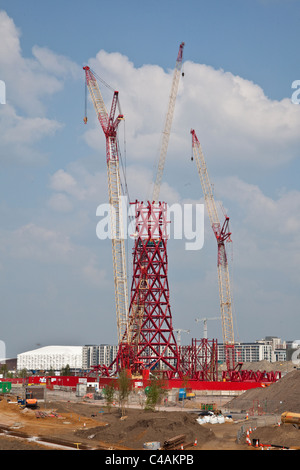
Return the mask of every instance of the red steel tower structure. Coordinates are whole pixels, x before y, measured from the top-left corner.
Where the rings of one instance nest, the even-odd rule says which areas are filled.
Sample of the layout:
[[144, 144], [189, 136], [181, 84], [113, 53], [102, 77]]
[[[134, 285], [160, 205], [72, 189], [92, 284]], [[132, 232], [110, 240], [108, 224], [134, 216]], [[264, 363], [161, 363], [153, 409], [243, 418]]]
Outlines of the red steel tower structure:
[[117, 361], [118, 369], [127, 368], [134, 372], [140, 372], [143, 368], [164, 370], [174, 373], [178, 371], [180, 361], [177, 344], [174, 336], [169, 298], [167, 244], [168, 235], [167, 226], [167, 204], [159, 201], [159, 196], [174, 112], [182, 65], [184, 43], [182, 42], [179, 47], [173, 78], [166, 119], [162, 136], [162, 142], [157, 171], [153, 192], [152, 201], [145, 204], [141, 202], [135, 201], [135, 242], [133, 250], [133, 273], [128, 321], [128, 327], [119, 348]]
[[131, 289], [131, 301], [130, 305], [131, 321], [135, 325], [130, 343], [137, 346], [135, 357], [136, 364], [141, 364], [141, 368], [167, 370], [177, 372], [179, 365], [179, 353], [173, 330], [169, 296], [167, 244], [168, 236], [167, 203], [146, 203], [135, 201], [135, 220], [136, 238], [133, 250], [133, 275]]

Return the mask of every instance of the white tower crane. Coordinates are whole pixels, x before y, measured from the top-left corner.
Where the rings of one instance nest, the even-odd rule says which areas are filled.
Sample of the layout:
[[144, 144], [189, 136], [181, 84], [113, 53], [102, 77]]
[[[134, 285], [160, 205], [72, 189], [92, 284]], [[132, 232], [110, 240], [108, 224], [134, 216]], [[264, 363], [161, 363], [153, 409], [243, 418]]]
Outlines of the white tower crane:
[[174, 329], [174, 332], [178, 333], [177, 334], [177, 345], [180, 346], [181, 346], [181, 333], [184, 333], [182, 332], [189, 334], [190, 332], [190, 330], [180, 329]]
[[203, 322], [203, 338], [206, 339], [208, 338], [207, 321], [210, 320], [221, 320], [221, 317], [213, 317], [209, 318], [198, 318], [194, 320], [197, 322]]
[[184, 41], [180, 45], [175, 68], [173, 76], [172, 86], [169, 101], [168, 109], [163, 134], [159, 160], [155, 183], [154, 185], [153, 196], [152, 198], [153, 202], [158, 203], [161, 183], [164, 169], [165, 162], [169, 140], [175, 105], [178, 89], [181, 72], [183, 55]]

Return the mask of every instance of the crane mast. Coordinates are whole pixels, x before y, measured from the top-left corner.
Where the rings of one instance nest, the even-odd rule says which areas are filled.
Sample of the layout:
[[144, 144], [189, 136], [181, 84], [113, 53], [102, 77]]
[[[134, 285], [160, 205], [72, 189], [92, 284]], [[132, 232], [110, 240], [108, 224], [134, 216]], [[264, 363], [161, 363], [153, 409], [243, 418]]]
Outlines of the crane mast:
[[117, 129], [121, 119], [123, 119], [123, 115], [119, 114], [116, 118], [115, 116], [118, 103], [118, 91], [114, 92], [110, 113], [108, 115], [97, 81], [94, 75], [88, 66], [82, 67], [85, 71], [86, 81], [98, 119], [100, 123], [106, 139], [106, 152], [108, 183], [109, 202], [111, 209], [110, 213], [113, 265], [117, 322], [118, 340], [119, 345], [127, 328], [128, 318], [128, 296], [125, 249], [121, 196], [121, 189], [117, 135]]
[[162, 138], [162, 142], [157, 172], [154, 187], [152, 200], [156, 203], [158, 203], [161, 183], [164, 169], [165, 162], [169, 140], [173, 117], [178, 89], [181, 72], [183, 55], [184, 41], [180, 45], [175, 68], [173, 75], [172, 85], [171, 90], [165, 124]]
[[145, 297], [147, 294], [148, 287], [147, 272], [147, 267], [145, 263], [145, 257], [143, 257], [141, 265], [140, 274], [137, 291], [133, 299], [128, 322], [128, 329], [124, 338], [124, 341], [133, 346], [134, 352], [135, 356], [136, 356], [140, 339], [141, 327], [144, 314], [145, 301]]
[[225, 245], [225, 241], [230, 240], [229, 223], [229, 218], [226, 214], [222, 227], [220, 223], [216, 206], [204, 156], [198, 139], [194, 130], [191, 129], [193, 154], [197, 165], [197, 169], [200, 177], [204, 198], [212, 228], [217, 241], [218, 251], [218, 258], [217, 262], [220, 304], [222, 323], [223, 338], [227, 370], [232, 370], [235, 368], [234, 347], [234, 335], [233, 326], [232, 307], [230, 285], [228, 262]]

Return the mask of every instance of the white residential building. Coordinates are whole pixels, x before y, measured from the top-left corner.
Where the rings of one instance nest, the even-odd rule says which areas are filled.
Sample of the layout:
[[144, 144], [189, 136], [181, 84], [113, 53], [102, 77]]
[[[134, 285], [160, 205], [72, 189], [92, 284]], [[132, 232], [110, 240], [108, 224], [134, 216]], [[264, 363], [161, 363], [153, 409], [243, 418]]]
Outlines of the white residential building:
[[83, 370], [90, 370], [94, 366], [96, 366], [100, 364], [109, 367], [112, 363], [116, 357], [119, 348], [115, 345], [105, 344], [99, 345], [85, 345], [83, 348]]

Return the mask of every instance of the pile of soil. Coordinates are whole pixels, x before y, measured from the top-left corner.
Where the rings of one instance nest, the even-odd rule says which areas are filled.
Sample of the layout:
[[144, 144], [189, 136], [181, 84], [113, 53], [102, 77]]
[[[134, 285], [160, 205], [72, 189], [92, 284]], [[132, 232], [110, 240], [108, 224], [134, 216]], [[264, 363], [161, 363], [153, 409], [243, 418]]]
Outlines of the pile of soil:
[[[269, 372], [275, 371], [279, 371], [283, 375], [296, 369], [295, 364], [291, 361], [286, 361], [272, 362], [265, 360], [261, 361], [253, 362], [244, 362], [242, 366], [242, 370], [264, 371]], [[222, 364], [219, 366], [219, 370], [222, 371], [226, 370], [226, 364]]]
[[105, 426], [98, 426], [85, 430], [79, 430], [74, 434], [79, 438], [89, 438], [91, 442], [95, 441], [121, 445], [130, 449], [143, 449], [145, 442], [160, 442], [161, 446], [167, 440], [183, 433], [186, 437], [186, 443], [194, 443], [196, 439], [199, 446], [214, 438], [214, 434], [211, 430], [200, 425], [196, 420], [198, 415], [193, 413], [161, 411], [157, 412], [132, 409], [128, 409], [124, 418], [120, 418], [119, 410], [114, 410], [110, 413], [106, 413], [101, 420], [108, 424]]
[[300, 447], [300, 430], [291, 424], [285, 424], [283, 425], [270, 427], [272, 426], [261, 427], [257, 428], [251, 435], [251, 438], [259, 439], [259, 443], [265, 445], [289, 447], [295, 446]]
[[226, 404], [226, 409], [233, 411], [249, 411], [253, 408], [254, 412], [259, 410], [263, 413], [275, 413], [280, 414], [286, 411], [300, 413], [300, 396], [299, 392], [300, 388], [300, 370], [294, 369], [276, 382], [264, 388], [256, 388], [247, 391], [240, 396], [233, 399]]
[[243, 363], [242, 369], [247, 370], [272, 372], [270, 371], [279, 371], [283, 374], [285, 374], [294, 370], [295, 370], [295, 365], [292, 361], [288, 361], [272, 362], [265, 360], [261, 360], [263, 361], [253, 362], [247, 362]]

